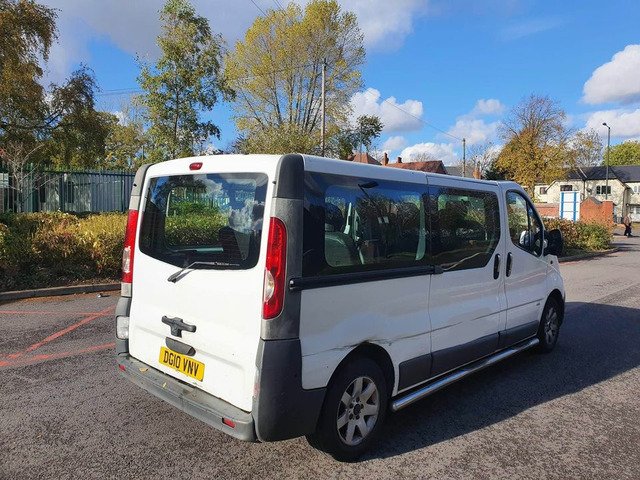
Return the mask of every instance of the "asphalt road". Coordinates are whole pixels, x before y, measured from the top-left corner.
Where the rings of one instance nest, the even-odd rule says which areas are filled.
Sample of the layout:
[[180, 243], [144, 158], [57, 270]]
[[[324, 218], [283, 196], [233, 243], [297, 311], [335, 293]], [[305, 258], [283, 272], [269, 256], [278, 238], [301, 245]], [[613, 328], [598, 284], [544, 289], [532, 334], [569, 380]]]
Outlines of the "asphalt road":
[[248, 444], [232, 439], [147, 394], [119, 376], [113, 358], [113, 311], [117, 297], [98, 298], [95, 294], [16, 302], [0, 305], [0, 478], [328, 478], [583, 478], [640, 479], [640, 240], [619, 240], [622, 250], [609, 256], [561, 265], [568, 296], [567, 316], [556, 351], [546, 356], [527, 352], [465, 380], [388, 418], [381, 441], [368, 456], [354, 464], [341, 464], [309, 447], [304, 439], [268, 444]]

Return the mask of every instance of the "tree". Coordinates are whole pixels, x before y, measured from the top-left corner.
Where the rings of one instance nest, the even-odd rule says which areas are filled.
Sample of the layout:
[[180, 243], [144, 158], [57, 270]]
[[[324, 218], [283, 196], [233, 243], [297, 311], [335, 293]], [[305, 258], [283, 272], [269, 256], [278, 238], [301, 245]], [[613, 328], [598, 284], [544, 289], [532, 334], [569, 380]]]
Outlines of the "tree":
[[609, 165], [640, 165], [640, 141], [633, 140], [629, 140], [611, 147], [610, 150]]
[[[486, 172], [496, 160], [500, 152], [500, 148], [496, 147], [492, 142], [487, 142], [485, 143], [472, 145], [469, 149], [467, 156], [466, 171], [466, 176], [471, 177], [475, 169], [477, 169], [481, 177], [484, 177]], [[462, 172], [462, 160], [458, 164]]]
[[340, 125], [346, 124], [349, 114], [349, 99], [361, 86], [360, 68], [364, 62], [363, 36], [358, 26], [355, 14], [343, 11], [335, 0], [313, 0], [303, 9], [293, 2], [283, 10], [269, 10], [264, 17], [257, 18], [244, 37], [227, 56], [225, 76], [238, 94], [234, 105], [236, 126], [244, 138], [247, 152], [281, 153], [287, 151], [296, 151], [304, 153], [318, 153], [320, 144], [321, 102], [321, 80], [323, 64], [326, 68], [326, 100], [327, 138], [330, 139], [341, 131]]
[[573, 156], [573, 161], [577, 167], [590, 167], [595, 166], [601, 163], [603, 146], [599, 134], [593, 129], [583, 131], [578, 131], [570, 141], [570, 146]]
[[496, 167], [504, 172], [510, 178], [521, 184], [533, 195], [535, 182], [549, 183], [560, 176], [572, 164], [568, 146], [569, 133], [564, 125], [566, 115], [557, 102], [546, 96], [530, 95], [513, 108], [501, 128], [501, 136], [505, 144], [496, 161]]
[[206, 18], [198, 15], [187, 0], [168, 0], [161, 11], [162, 32], [158, 39], [162, 54], [154, 68], [144, 64], [138, 81], [145, 92], [141, 99], [147, 111], [147, 120], [150, 125], [149, 135], [152, 146], [151, 158], [156, 161], [191, 155], [212, 136], [219, 137], [219, 128], [210, 121], [201, 119], [200, 111], [211, 111], [221, 96], [228, 99], [234, 94], [223, 82], [220, 76], [223, 52], [223, 41], [221, 35], [213, 34]]
[[[356, 120], [355, 125], [346, 127], [340, 130], [329, 139], [327, 151], [329, 155], [333, 155], [342, 159], [347, 159], [353, 152], [364, 148], [367, 153], [371, 152], [374, 142], [380, 135], [384, 127], [379, 117], [372, 115], [361, 115]], [[312, 139], [312, 150], [316, 140]]]
[[41, 111], [44, 107], [44, 89], [39, 82], [43, 73], [41, 61], [47, 61], [51, 45], [56, 39], [56, 14], [55, 10], [39, 5], [32, 1], [16, 0], [0, 0], [0, 63], [0, 135], [4, 134], [7, 129], [26, 128], [41, 119]]

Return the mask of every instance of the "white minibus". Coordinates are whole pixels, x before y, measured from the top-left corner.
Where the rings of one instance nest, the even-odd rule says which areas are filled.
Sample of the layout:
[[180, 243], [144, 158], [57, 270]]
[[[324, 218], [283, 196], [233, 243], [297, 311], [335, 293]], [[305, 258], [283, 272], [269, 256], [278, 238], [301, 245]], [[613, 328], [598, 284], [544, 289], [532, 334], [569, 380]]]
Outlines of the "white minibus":
[[559, 230], [547, 231], [526, 192], [517, 183], [476, 180], [297, 154], [283, 155], [221, 155], [180, 159], [140, 167], [134, 181], [125, 239], [121, 296], [116, 311], [117, 363], [122, 374], [143, 389], [231, 436], [245, 441], [275, 441], [306, 435], [312, 445], [341, 460], [354, 460], [374, 442], [386, 416], [466, 376], [531, 347], [547, 353], [555, 347], [564, 314], [564, 289], [557, 258], [563, 246]]

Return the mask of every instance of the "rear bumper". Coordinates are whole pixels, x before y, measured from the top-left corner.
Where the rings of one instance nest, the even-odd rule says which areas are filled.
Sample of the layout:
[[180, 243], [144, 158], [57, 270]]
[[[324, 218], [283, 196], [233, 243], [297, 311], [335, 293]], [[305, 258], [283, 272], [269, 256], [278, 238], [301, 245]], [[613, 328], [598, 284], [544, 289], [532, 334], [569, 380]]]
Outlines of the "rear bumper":
[[[192, 416], [229, 435], [243, 441], [257, 441], [253, 416], [249, 413], [203, 391], [175, 379], [126, 354], [122, 353], [116, 356], [118, 365], [122, 365], [120, 372], [124, 377], [145, 390]], [[223, 417], [235, 423], [235, 428], [231, 428], [222, 422]]]

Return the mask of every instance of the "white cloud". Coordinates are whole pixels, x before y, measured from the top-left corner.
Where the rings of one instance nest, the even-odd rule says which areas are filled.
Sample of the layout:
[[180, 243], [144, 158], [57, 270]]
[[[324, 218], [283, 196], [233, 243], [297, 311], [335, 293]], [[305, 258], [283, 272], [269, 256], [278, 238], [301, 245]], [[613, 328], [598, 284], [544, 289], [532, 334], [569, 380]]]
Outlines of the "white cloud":
[[460, 138], [465, 138], [468, 146], [494, 140], [497, 135], [497, 131], [500, 124], [500, 121], [487, 122], [483, 117], [501, 115], [505, 110], [505, 106], [497, 99], [479, 99], [472, 110], [468, 113], [457, 117], [456, 122], [447, 132], [450, 135]]
[[552, 17], [546, 18], [539, 18], [527, 20], [516, 24], [511, 25], [501, 30], [500, 35], [502, 39], [507, 41], [511, 40], [515, 40], [559, 27], [564, 23], [560, 18]]
[[402, 136], [391, 136], [384, 142], [382, 146], [382, 150], [388, 152], [392, 152], [403, 149], [406, 145], [406, 139]]
[[384, 126], [383, 132], [404, 132], [422, 129], [422, 123], [420, 119], [423, 114], [423, 106], [421, 101], [409, 99], [400, 104], [393, 96], [383, 100], [379, 91], [373, 88], [369, 88], [365, 91], [354, 94], [351, 99], [352, 114], [354, 119], [361, 115], [375, 115], [380, 118]]
[[400, 47], [407, 36], [412, 32], [414, 19], [426, 13], [428, 0], [365, 0], [339, 0], [343, 9], [353, 11], [357, 15], [360, 28], [365, 37], [365, 46], [386, 50], [392, 50]]
[[479, 99], [473, 109], [470, 115], [497, 115], [502, 114], [505, 110], [505, 106], [497, 99]]
[[611, 102], [618, 102], [626, 104], [640, 100], [640, 45], [627, 45], [623, 50], [616, 53], [610, 61], [598, 67], [584, 85], [583, 90], [584, 94], [583, 99], [588, 104], [599, 104]]
[[603, 121], [611, 127], [611, 135], [615, 138], [628, 138], [640, 136], [640, 107], [634, 110], [624, 109], [604, 110], [591, 113], [586, 123], [586, 128], [592, 128], [601, 133], [601, 135], [606, 135], [606, 127], [602, 126]]
[[423, 154], [434, 160], [441, 160], [446, 165], [454, 163], [458, 160], [459, 156], [455, 153], [453, 144], [449, 143], [439, 143], [427, 142], [425, 143], [420, 143], [404, 148], [400, 155], [404, 162], [409, 161], [416, 161], [420, 158], [415, 158]]
[[[162, 2], [151, 0], [102, 0], [98, 1], [76, 0], [42, 0], [42, 3], [58, 10], [59, 42], [52, 49], [48, 67], [50, 76], [54, 80], [59, 80], [67, 75], [74, 64], [81, 62], [90, 63], [89, 43], [93, 40], [107, 40], [123, 51], [152, 61], [159, 53], [156, 38], [160, 32], [159, 11], [162, 7]], [[427, 0], [398, 0], [391, 2], [384, 0], [361, 1], [357, 0], [341, 0], [342, 9], [353, 11], [358, 15], [359, 24], [365, 38], [365, 47], [391, 49], [400, 47], [406, 36], [411, 33], [414, 19], [426, 11]], [[223, 36], [230, 48], [242, 37], [255, 18], [262, 13], [249, 1], [231, 2], [224, 0], [191, 0], [198, 14], [209, 19], [212, 29]], [[270, 0], [255, 0], [263, 11], [275, 8], [275, 4]], [[303, 0], [296, 0], [303, 6], [307, 3]]]

